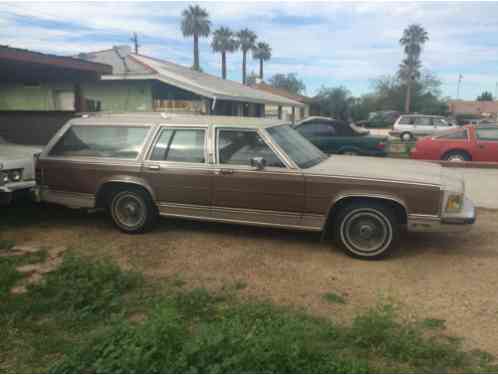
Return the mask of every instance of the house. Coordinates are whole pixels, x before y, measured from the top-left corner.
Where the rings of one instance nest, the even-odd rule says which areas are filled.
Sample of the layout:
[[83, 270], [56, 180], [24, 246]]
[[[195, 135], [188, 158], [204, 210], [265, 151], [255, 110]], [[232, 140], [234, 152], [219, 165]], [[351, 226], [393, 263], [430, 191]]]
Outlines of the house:
[[454, 116], [463, 114], [497, 118], [498, 114], [498, 101], [475, 101], [453, 100], [448, 101], [449, 112]]
[[119, 46], [111, 49], [102, 51], [80, 54], [79, 57], [92, 62], [107, 64], [113, 67], [112, 74], [103, 75], [101, 82], [92, 82], [83, 86], [84, 93], [101, 107], [102, 111], [155, 111], [168, 112], [261, 117], [265, 115], [265, 106], [272, 105], [293, 108], [303, 108], [303, 103], [287, 97], [255, 89], [230, 80], [226, 80], [204, 73], [195, 71], [190, 68], [167, 61], [133, 53], [128, 46]]
[[77, 112], [85, 111], [94, 104], [86, 98], [82, 88], [85, 83], [98, 81], [103, 74], [112, 74], [112, 67], [107, 65], [69, 57], [65, 57], [47, 54], [6, 46], [0, 46], [0, 136], [13, 142], [28, 144], [46, 144], [49, 140], [62, 125]]
[[310, 109], [311, 99], [305, 96], [293, 94], [285, 90], [275, 88], [263, 82], [258, 82], [250, 86], [253, 88], [275, 95], [282, 96], [302, 104], [302, 105], [297, 112], [291, 107], [284, 107], [272, 104], [265, 105], [265, 113], [266, 117], [270, 117], [293, 121], [299, 121], [310, 116]]

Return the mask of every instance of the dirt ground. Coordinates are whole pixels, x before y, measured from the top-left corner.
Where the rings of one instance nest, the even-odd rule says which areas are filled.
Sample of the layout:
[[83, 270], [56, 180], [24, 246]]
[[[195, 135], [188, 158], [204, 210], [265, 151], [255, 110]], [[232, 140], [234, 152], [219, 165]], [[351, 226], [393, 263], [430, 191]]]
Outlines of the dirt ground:
[[[381, 303], [391, 303], [397, 306], [403, 317], [409, 319], [444, 319], [446, 323], [445, 333], [465, 338], [465, 347], [483, 349], [498, 356], [498, 211], [478, 209], [478, 222], [470, 232], [458, 234], [407, 234], [402, 241], [401, 248], [393, 257], [382, 261], [360, 261], [348, 257], [329, 243], [320, 243], [318, 234], [256, 228], [224, 224], [199, 223], [188, 221], [162, 219], [159, 225], [150, 233], [132, 236], [123, 234], [113, 228], [108, 218], [102, 213], [89, 214], [58, 208], [49, 208], [58, 212], [38, 222], [9, 224], [9, 216], [15, 212], [11, 208], [1, 220], [5, 224], [0, 231], [0, 239], [13, 239], [19, 245], [34, 243], [49, 246], [64, 246], [95, 255], [111, 255], [124, 267], [137, 269], [152, 277], [179, 277], [192, 286], [202, 286], [213, 289], [237, 285], [243, 295], [267, 299], [279, 304], [290, 305], [340, 321], [347, 321], [359, 312]], [[345, 297], [346, 304], [330, 304], [322, 296], [330, 291]], [[37, 211], [45, 208], [32, 207], [34, 218], [38, 215]]]

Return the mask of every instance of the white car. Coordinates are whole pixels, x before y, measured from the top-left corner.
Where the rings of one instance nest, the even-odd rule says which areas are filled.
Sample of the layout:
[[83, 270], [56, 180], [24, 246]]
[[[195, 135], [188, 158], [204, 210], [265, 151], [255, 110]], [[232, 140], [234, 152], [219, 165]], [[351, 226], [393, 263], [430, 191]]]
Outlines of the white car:
[[457, 126], [447, 121], [444, 117], [440, 116], [423, 115], [415, 114], [409, 115], [401, 115], [393, 125], [393, 130], [389, 133], [391, 136], [400, 137], [402, 141], [411, 141], [417, 139], [415, 137], [431, 135], [440, 131], [447, 130]]
[[9, 204], [13, 197], [13, 193], [17, 191], [28, 190], [36, 185], [34, 170], [34, 156], [42, 151], [42, 147], [20, 145], [9, 143], [0, 137], [0, 204]]

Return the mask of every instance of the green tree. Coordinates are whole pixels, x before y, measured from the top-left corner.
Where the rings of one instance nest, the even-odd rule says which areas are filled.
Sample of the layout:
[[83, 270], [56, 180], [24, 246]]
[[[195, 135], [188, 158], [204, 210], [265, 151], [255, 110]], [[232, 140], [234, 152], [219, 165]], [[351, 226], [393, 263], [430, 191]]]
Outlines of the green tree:
[[222, 63], [222, 79], [227, 79], [226, 54], [235, 52], [239, 47], [238, 41], [235, 37], [233, 32], [227, 27], [221, 27], [213, 32], [213, 39], [211, 45], [213, 51], [221, 53]]
[[252, 85], [256, 84], [259, 78], [258, 74], [253, 71], [250, 71], [252, 72], [248, 74], [246, 78], [246, 83], [248, 86], [252, 86]]
[[399, 75], [406, 85], [406, 92], [404, 109], [406, 113], [409, 113], [411, 108], [411, 101], [412, 87], [420, 75], [420, 69], [421, 65], [420, 58], [423, 44], [429, 40], [428, 34], [422, 26], [416, 24], [412, 24], [404, 30], [403, 35], [399, 41], [404, 49], [405, 57], [400, 66]]
[[488, 91], [484, 91], [477, 97], [477, 101], [493, 101], [494, 99], [492, 93]]
[[238, 39], [239, 45], [243, 55], [242, 68], [242, 83], [246, 85], [246, 66], [247, 52], [255, 47], [255, 43], [258, 36], [252, 31], [246, 28], [236, 33]]
[[303, 81], [297, 77], [296, 73], [280, 74], [280, 73], [272, 76], [269, 80], [270, 85], [275, 88], [282, 89], [294, 94], [299, 95], [305, 91], [306, 87]]
[[259, 78], [263, 80], [263, 62], [266, 61], [270, 60], [272, 55], [272, 50], [268, 43], [263, 42], [259, 42], [253, 49], [252, 52], [253, 58], [259, 60]]
[[194, 47], [193, 52], [194, 58], [193, 69], [199, 71], [200, 71], [199, 56], [199, 37], [207, 37], [210, 33], [211, 23], [209, 19], [209, 15], [207, 11], [197, 5], [189, 5], [182, 13], [181, 29], [182, 29], [183, 36], [188, 37], [193, 36], [194, 42]]
[[338, 87], [331, 87], [333, 88], [322, 87], [317, 95], [313, 99], [314, 106], [319, 108], [319, 111], [321, 115], [345, 121], [349, 121], [351, 117], [351, 109], [355, 101], [349, 90], [342, 86]]

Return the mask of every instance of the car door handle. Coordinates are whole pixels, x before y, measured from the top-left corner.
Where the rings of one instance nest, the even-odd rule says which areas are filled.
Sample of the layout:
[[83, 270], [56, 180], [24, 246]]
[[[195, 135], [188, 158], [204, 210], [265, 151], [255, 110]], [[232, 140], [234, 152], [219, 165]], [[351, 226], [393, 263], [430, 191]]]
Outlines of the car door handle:
[[486, 148], [485, 147], [485, 145], [481, 144], [479, 144], [478, 147], [482, 149]]
[[234, 172], [234, 170], [232, 169], [220, 169], [217, 173], [217, 174], [222, 175], [226, 175], [233, 174]]
[[153, 170], [160, 170], [160, 166], [158, 165], [150, 165], [149, 164], [148, 169]]

